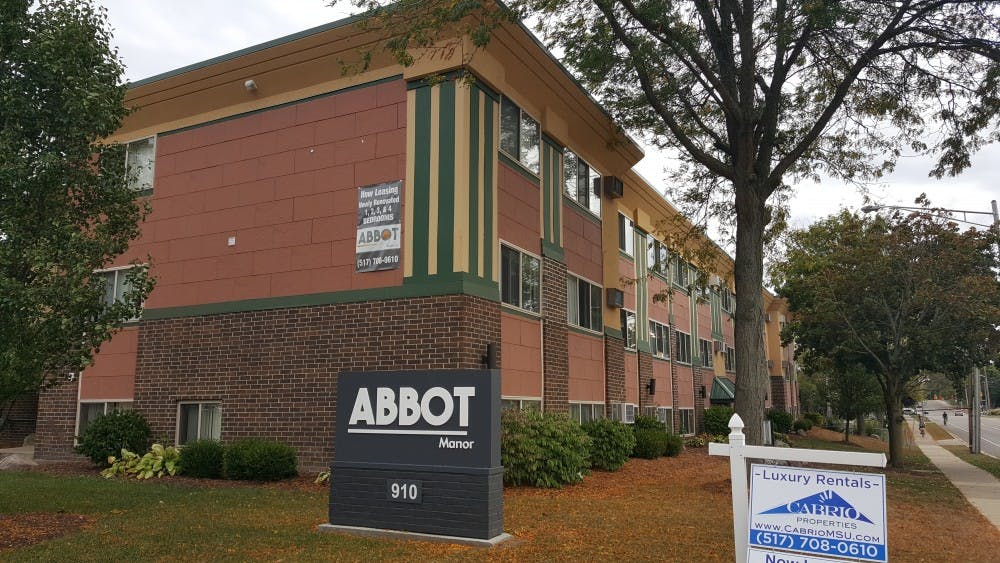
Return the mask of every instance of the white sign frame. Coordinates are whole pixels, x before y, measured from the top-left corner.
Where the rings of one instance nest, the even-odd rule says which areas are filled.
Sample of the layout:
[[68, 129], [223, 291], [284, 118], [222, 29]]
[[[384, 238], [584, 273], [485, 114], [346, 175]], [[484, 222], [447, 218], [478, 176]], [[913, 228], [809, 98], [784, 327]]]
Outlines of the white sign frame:
[[747, 563], [748, 552], [749, 518], [747, 459], [782, 460], [858, 466], [885, 467], [887, 462], [885, 454], [815, 450], [746, 445], [743, 432], [744, 424], [740, 416], [734, 413], [729, 422], [730, 431], [728, 444], [709, 443], [709, 455], [729, 456], [730, 462], [734, 527], [734, 554], [736, 563]]
[[750, 514], [748, 526], [748, 546], [769, 549], [775, 548], [817, 555], [887, 563], [886, 482], [884, 474], [840, 471], [759, 464], [752, 464], [750, 483]]

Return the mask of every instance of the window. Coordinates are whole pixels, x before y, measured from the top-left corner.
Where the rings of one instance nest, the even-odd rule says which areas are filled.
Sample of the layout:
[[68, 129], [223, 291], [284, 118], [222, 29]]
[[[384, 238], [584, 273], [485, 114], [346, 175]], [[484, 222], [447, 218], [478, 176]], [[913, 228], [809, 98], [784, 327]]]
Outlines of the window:
[[691, 335], [678, 331], [676, 332], [677, 342], [677, 346], [676, 361], [691, 364]]
[[504, 303], [535, 313], [540, 311], [539, 289], [540, 285], [540, 262], [538, 258], [518, 251], [502, 244], [501, 249], [501, 296]]
[[619, 234], [619, 249], [629, 256], [634, 258], [634, 242], [633, 231], [634, 225], [632, 220], [619, 213], [619, 224], [618, 228]]
[[663, 276], [668, 278], [670, 271], [670, 261], [669, 252], [664, 244], [651, 237], [647, 247], [647, 259], [649, 271]]
[[573, 420], [581, 424], [589, 422], [593, 420], [597, 420], [606, 418], [605, 413], [605, 405], [602, 403], [569, 403], [569, 417]]
[[600, 175], [594, 170], [581, 158], [567, 149], [564, 155], [564, 191], [566, 195], [595, 215], [600, 216], [601, 207], [600, 194]]
[[153, 186], [153, 182], [155, 155], [155, 137], [150, 137], [131, 142], [126, 144], [126, 165], [129, 175], [129, 187], [136, 192], [151, 193]]
[[636, 320], [635, 313], [622, 309], [621, 312], [621, 318], [622, 334], [624, 342], [624, 347], [628, 349], [636, 349]]
[[567, 321], [571, 324], [594, 331], [603, 332], [602, 314], [602, 288], [572, 275], [567, 275]]
[[728, 288], [724, 288], [720, 290], [721, 303], [723, 310], [729, 312], [733, 312], [734, 304], [734, 296]]
[[669, 407], [656, 407], [657, 412], [656, 416], [659, 421], [664, 424], [668, 432], [673, 433], [674, 429], [672, 413], [672, 409]]
[[[103, 278], [102, 282], [104, 286], [104, 294], [103, 301], [105, 305], [110, 306], [116, 303], [124, 300], [125, 295], [131, 291], [131, 287], [127, 279], [129, 271], [134, 267], [127, 267], [95, 272], [94, 274]], [[137, 320], [137, 317], [129, 320]]]
[[177, 445], [183, 445], [198, 440], [221, 440], [221, 403], [215, 402], [199, 402], [197, 403], [181, 403], [178, 407], [178, 422]]
[[501, 403], [501, 410], [512, 410], [519, 411], [524, 410], [541, 411], [541, 399], [502, 398]]
[[538, 123], [505, 97], [501, 101], [500, 130], [500, 149], [516, 159], [527, 168], [537, 174], [539, 173], [540, 135]]
[[676, 261], [675, 278], [674, 283], [682, 287], [687, 288], [689, 281], [689, 265], [678, 257]]
[[132, 407], [132, 401], [103, 401], [99, 402], [80, 402], [76, 437], [82, 436], [91, 422], [101, 415], [118, 410], [130, 410]]
[[725, 350], [725, 370], [728, 372], [735, 372], [735, 349], [727, 346]]
[[714, 363], [714, 356], [712, 342], [709, 340], [703, 339], [699, 339], [700, 352], [703, 366], [708, 367], [713, 367]]
[[689, 435], [694, 433], [694, 409], [679, 409], [680, 426], [679, 433], [681, 435]]
[[651, 351], [654, 356], [665, 358], [669, 358], [669, 330], [667, 326], [651, 320], [649, 323], [651, 347]]

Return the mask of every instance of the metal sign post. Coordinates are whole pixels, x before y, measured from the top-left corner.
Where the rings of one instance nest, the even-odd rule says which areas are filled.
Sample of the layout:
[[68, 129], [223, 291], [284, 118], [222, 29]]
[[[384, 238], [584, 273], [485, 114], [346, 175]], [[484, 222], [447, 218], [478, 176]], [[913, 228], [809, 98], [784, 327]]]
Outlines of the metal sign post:
[[728, 444], [713, 443], [709, 444], [709, 455], [726, 456], [730, 458], [735, 547], [735, 562], [740, 563], [747, 563], [750, 531], [749, 523], [750, 515], [748, 488], [747, 459], [780, 460], [844, 465], [878, 467], [883, 468], [887, 465], [885, 454], [813, 450], [746, 445], [742, 419], [735, 413], [728, 423], [731, 430]]

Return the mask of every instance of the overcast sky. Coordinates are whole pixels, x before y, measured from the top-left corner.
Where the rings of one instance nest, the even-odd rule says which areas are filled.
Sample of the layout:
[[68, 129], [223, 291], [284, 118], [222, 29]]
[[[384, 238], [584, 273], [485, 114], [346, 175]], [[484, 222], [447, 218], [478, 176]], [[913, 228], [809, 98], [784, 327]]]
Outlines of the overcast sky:
[[[134, 81], [340, 19], [350, 14], [348, 7], [328, 8], [324, 0], [96, 0], [107, 8], [119, 54], [126, 66], [127, 79]], [[889, 205], [910, 205], [920, 193], [925, 192], [937, 207], [989, 212], [991, 200], [1000, 198], [1000, 147], [991, 147], [974, 156], [972, 168], [959, 177], [936, 180], [926, 176], [931, 164], [929, 160], [910, 157], [901, 159], [894, 174], [879, 185], [869, 186], [869, 193], [875, 201]], [[791, 206], [793, 226], [804, 226], [843, 207], [855, 209], [861, 205], [861, 197], [857, 189], [834, 181], [826, 181], [821, 184], [808, 183], [798, 186]], [[647, 157], [637, 165], [637, 170], [655, 186], [662, 186], [664, 162], [647, 151]], [[980, 223], [990, 223], [991, 217], [971, 215], [967, 219]]]

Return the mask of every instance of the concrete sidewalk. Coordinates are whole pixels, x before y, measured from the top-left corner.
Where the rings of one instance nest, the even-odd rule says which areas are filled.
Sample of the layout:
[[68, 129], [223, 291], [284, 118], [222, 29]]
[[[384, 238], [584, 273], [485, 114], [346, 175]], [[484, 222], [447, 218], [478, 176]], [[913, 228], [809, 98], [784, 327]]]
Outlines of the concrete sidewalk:
[[935, 466], [939, 468], [944, 474], [963, 494], [972, 505], [982, 513], [987, 520], [1000, 530], [1000, 481], [991, 474], [962, 460], [940, 445], [967, 445], [959, 439], [936, 441], [928, 435], [920, 438], [917, 422], [911, 420], [910, 425], [916, 444]]

